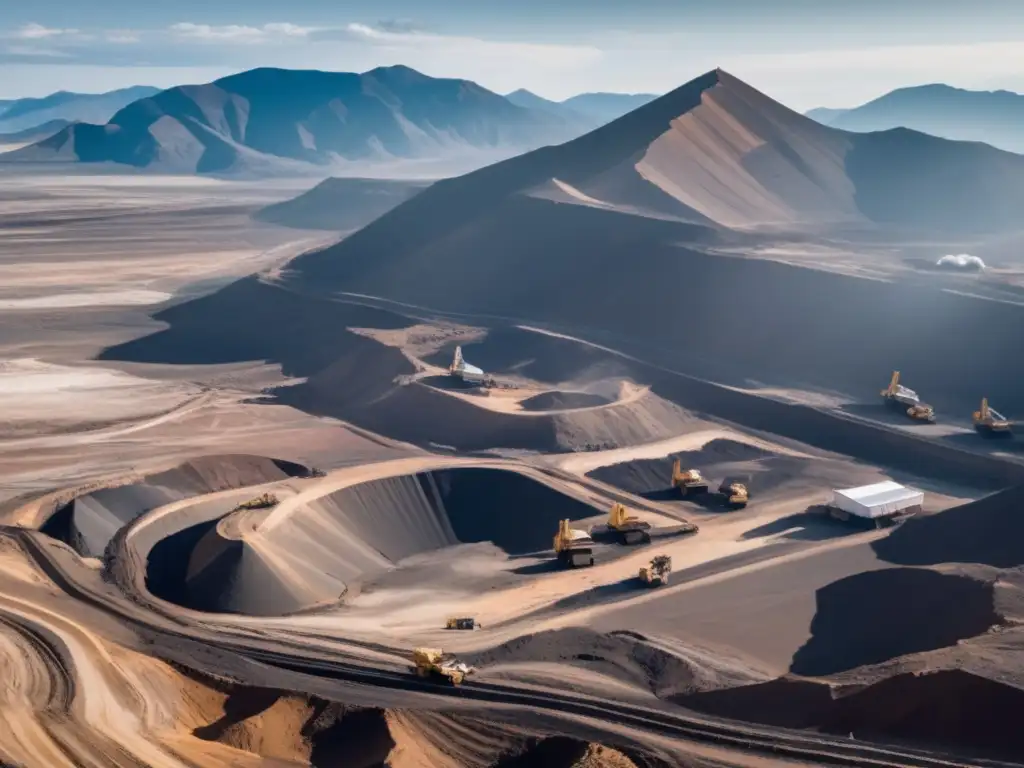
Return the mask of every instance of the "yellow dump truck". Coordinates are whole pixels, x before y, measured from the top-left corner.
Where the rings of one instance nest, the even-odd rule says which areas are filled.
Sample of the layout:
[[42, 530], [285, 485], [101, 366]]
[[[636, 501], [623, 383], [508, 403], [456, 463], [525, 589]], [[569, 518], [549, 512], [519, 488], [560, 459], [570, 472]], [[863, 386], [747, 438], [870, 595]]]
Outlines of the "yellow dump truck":
[[976, 430], [980, 433], [993, 436], [1011, 436], [1013, 426], [1011, 422], [989, 406], [987, 398], [983, 398], [979, 410], [973, 413], [973, 423]]
[[674, 461], [671, 479], [671, 485], [678, 490], [681, 496], [685, 497], [693, 495], [706, 493], [709, 489], [709, 485], [707, 481], [697, 469], [692, 469], [682, 470], [680, 459]]
[[570, 521], [566, 519], [559, 522], [559, 528], [553, 539], [553, 548], [560, 563], [567, 567], [585, 567], [594, 565], [593, 550], [593, 538], [587, 533], [570, 527]]
[[475, 669], [459, 661], [452, 655], [443, 653], [442, 649], [426, 648], [416, 648], [413, 653], [413, 661], [417, 675], [421, 677], [430, 677], [449, 682], [454, 685], [460, 685], [464, 680], [466, 676], [473, 673]]
[[888, 387], [880, 392], [886, 404], [891, 407], [905, 412], [908, 417], [917, 421], [934, 422], [935, 418], [933, 407], [922, 402], [915, 391], [900, 384], [900, 371], [894, 371]]
[[658, 555], [651, 560], [648, 566], [641, 567], [639, 571], [639, 580], [647, 586], [659, 586], [668, 584], [672, 566], [671, 558], [666, 555]]
[[446, 629], [451, 630], [472, 630], [476, 628], [477, 624], [475, 618], [469, 617], [453, 617], [447, 619], [446, 625]]

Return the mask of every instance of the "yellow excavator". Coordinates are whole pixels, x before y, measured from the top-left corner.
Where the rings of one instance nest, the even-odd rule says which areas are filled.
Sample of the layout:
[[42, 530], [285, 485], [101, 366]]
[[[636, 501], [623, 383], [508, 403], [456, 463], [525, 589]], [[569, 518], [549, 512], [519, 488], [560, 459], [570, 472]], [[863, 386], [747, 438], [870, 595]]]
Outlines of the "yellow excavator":
[[593, 553], [593, 540], [589, 534], [583, 531], [571, 528], [569, 519], [560, 521], [558, 532], [554, 536], [553, 547], [559, 562], [569, 568], [592, 566], [594, 562]]
[[915, 391], [901, 385], [899, 371], [894, 371], [888, 387], [881, 391], [881, 395], [888, 405], [904, 412], [912, 419], [919, 421], [935, 422], [934, 408], [922, 402]]
[[719, 493], [725, 497], [727, 505], [734, 509], [739, 509], [743, 508], [747, 505], [749, 498], [749, 493], [747, 487], [744, 483], [736, 481], [730, 482], [725, 480], [719, 489]]
[[699, 470], [693, 469], [681, 470], [681, 460], [675, 459], [673, 466], [671, 481], [673, 487], [679, 490], [681, 496], [685, 497], [687, 496], [706, 493], [709, 487], [708, 483]]
[[639, 579], [647, 586], [656, 586], [667, 585], [672, 567], [671, 557], [664, 555], [658, 555], [651, 560], [648, 566], [641, 567], [639, 571]]
[[459, 661], [452, 655], [443, 653], [442, 649], [426, 648], [416, 648], [413, 653], [413, 661], [417, 675], [421, 677], [431, 677], [449, 682], [454, 685], [460, 685], [464, 680], [466, 676], [473, 673], [475, 669]]
[[983, 398], [979, 410], [973, 413], [973, 423], [976, 430], [983, 434], [995, 436], [1009, 436], [1012, 432], [1013, 423], [989, 406], [987, 398]]
[[619, 543], [628, 545], [642, 543], [649, 540], [650, 524], [634, 516], [629, 515], [625, 506], [616, 502], [610, 509], [608, 521], [605, 527], [606, 532], [612, 534]]

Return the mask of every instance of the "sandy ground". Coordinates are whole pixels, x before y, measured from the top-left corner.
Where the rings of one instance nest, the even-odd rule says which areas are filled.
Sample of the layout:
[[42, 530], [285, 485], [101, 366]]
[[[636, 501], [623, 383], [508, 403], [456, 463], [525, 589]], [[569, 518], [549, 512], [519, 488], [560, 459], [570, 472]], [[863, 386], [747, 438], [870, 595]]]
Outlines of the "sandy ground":
[[0, 176], [0, 413], [0, 455], [4, 470], [0, 479], [0, 498], [53, 488], [53, 477], [63, 474], [70, 485], [210, 451], [229, 453], [263, 443], [262, 452], [292, 454], [308, 449], [309, 457], [349, 439], [339, 431], [285, 409], [250, 405], [243, 402], [269, 382], [282, 380], [279, 373], [262, 374], [258, 366], [238, 366], [212, 373], [216, 382], [241, 384], [216, 393], [188, 372], [155, 370], [127, 372], [89, 360], [113, 339], [128, 339], [154, 325], [145, 314], [150, 308], [282, 261], [323, 240], [324, 236], [256, 224], [249, 219], [249, 212], [268, 202], [290, 196], [295, 190], [281, 185], [229, 183], [194, 178], [111, 176], [27, 176], [6, 172]]
[[[915, 561], [904, 528], [863, 531], [813, 513], [832, 488], [892, 477], [926, 490], [922, 535], [932, 541], [975, 541], [946, 522], [984, 492], [952, 472], [889, 466], [844, 433], [826, 448], [765, 430], [761, 411], [717, 413], [717, 400], [689, 403], [636, 358], [558, 331], [398, 314], [334, 301], [326, 308], [278, 285], [289, 257], [323, 236], [251, 222], [247, 213], [290, 190], [184, 179], [4, 176], [0, 186], [0, 574], [0, 760], [22, 765], [462, 767], [548, 765], [569, 768], [818, 764], [980, 766], [978, 730], [964, 729], [951, 742], [895, 719], [870, 721], [865, 739], [848, 740], [849, 712], [833, 721], [796, 721], [792, 732], [751, 717], [742, 697], [797, 676], [819, 686], [882, 683], [906, 670], [945, 671], [964, 647], [970, 674], [995, 686], [998, 701], [1021, 685], [1003, 657], [988, 627], [1011, 627], [1019, 609], [1016, 549], [993, 558], [991, 542]], [[613, 502], [650, 525], [652, 541], [631, 547], [597, 538], [593, 568], [555, 569], [551, 539], [561, 519], [597, 535]], [[684, 457], [716, 481], [734, 472], [750, 476], [751, 503], [741, 512], [674, 497], [665, 474], [673, 456]], [[410, 675], [409, 652], [419, 644], [443, 648], [479, 667], [461, 690]], [[466, 358], [521, 385], [484, 396], [450, 388], [440, 379], [455, 344], [467, 345]], [[835, 616], [845, 597], [875, 593], [884, 620], [901, 626], [901, 643], [854, 633]], [[258, 269], [265, 278], [230, 287], [239, 304], [208, 317], [181, 302]], [[672, 580], [658, 590], [641, 587], [636, 572], [657, 553], [673, 557]], [[1017, 541], [999, 513], [1012, 499], [972, 504], [1004, 541]], [[799, 401], [804, 390], [753, 386], [731, 397]], [[178, 345], [174, 328], [183, 311], [207, 338]], [[713, 99], [693, 120], [672, 130], [700, 134], [717, 109]], [[157, 352], [117, 361], [103, 349], [128, 342]], [[469, 633], [442, 629], [452, 615], [474, 616], [482, 627]], [[887, 427], [866, 433], [901, 450], [903, 430]], [[833, 410], [849, 405], [824, 392], [814, 406]], [[134, 340], [166, 327], [159, 349]], [[751, 201], [733, 201], [714, 215], [737, 216]], [[1013, 752], [1013, 741], [997, 744], [997, 759]], [[930, 696], [909, 692], [912, 711]], [[849, 423], [884, 423], [854, 412]], [[791, 706], [788, 692], [768, 709]]]

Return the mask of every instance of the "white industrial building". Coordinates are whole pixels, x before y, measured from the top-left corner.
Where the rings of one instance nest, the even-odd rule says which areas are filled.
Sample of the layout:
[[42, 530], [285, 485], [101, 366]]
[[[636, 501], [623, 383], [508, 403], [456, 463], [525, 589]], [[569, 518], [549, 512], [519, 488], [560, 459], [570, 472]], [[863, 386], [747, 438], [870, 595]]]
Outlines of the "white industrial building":
[[844, 513], [862, 518], [875, 520], [918, 511], [923, 504], [924, 493], [892, 481], [886, 481], [856, 488], [836, 490], [832, 492], [831, 507]]

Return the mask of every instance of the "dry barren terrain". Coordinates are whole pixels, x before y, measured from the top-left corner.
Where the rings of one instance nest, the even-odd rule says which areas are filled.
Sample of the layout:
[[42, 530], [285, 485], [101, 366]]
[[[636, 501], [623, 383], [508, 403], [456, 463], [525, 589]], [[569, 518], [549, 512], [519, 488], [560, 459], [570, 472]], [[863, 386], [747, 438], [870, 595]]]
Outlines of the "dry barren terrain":
[[[864, 170], [893, 150], [807, 123], [724, 73], [713, 73], [596, 133], [418, 191], [365, 228], [345, 237], [276, 225], [252, 214], [304, 191], [279, 185], [151, 176], [0, 175], [0, 721], [0, 763], [21, 766], [343, 766], [355, 768], [617, 768], [803, 765], [1018, 766], [1024, 745], [1015, 716], [1024, 702], [1024, 549], [1020, 516], [1024, 468], [1018, 440], [988, 441], [971, 428], [969, 407], [988, 391], [1007, 410], [1023, 404], [1006, 351], [1021, 340], [978, 331], [1018, 327], [1012, 264], [963, 291], [923, 280], [885, 245], [885, 206], [864, 204], [879, 182]], [[924, 491], [922, 509], [895, 528], [839, 521], [823, 513], [834, 489], [893, 480]], [[923, 426], [883, 409], [878, 392], [896, 366], [937, 405], [938, 423]], [[413, 650], [437, 647], [474, 668], [461, 685], [415, 674]], [[552, 546], [561, 521], [591, 537], [592, 567], [563, 568]], [[448, 371], [457, 345], [495, 386], [471, 386]], [[710, 492], [686, 497], [671, 482], [674, 461], [705, 476]], [[646, 532], [628, 544], [606, 524], [619, 504]], [[656, 554], [672, 557], [669, 583], [649, 587], [638, 575]], [[743, 482], [750, 503], [733, 509], [718, 486]], [[1009, 242], [1006, 208], [997, 209], [985, 230]], [[949, 221], [948, 242], [977, 234]], [[923, 204], [904, 213], [914, 227], [927, 220]], [[474, 630], [446, 629], [454, 617], [474, 618]]]

